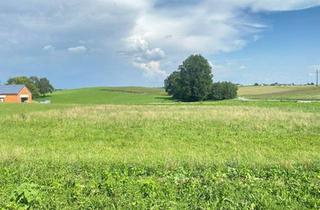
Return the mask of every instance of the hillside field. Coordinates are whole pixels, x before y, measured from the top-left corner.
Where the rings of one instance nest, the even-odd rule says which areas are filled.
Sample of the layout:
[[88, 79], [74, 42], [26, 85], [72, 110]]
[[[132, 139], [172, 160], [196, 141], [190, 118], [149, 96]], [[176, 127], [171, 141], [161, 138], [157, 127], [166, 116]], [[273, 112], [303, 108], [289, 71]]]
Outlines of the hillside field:
[[[182, 103], [172, 101], [161, 88], [100, 88], [58, 91], [44, 99], [50, 99], [53, 104], [0, 104], [0, 209], [177, 209], [320, 209], [320, 103], [298, 103], [294, 101], [245, 101], [235, 100], [214, 102]], [[283, 89], [257, 87], [242, 87], [239, 91], [240, 96], [254, 99], [258, 95], [267, 99], [279, 94], [289, 98], [303, 95], [304, 99], [317, 99], [319, 93], [310, 87], [303, 90]], [[302, 95], [295, 92], [306, 91]]]
[[259, 87], [253, 86], [245, 86], [239, 88], [239, 96], [240, 96], [253, 99], [273, 99], [294, 100], [320, 100], [320, 87], [310, 86], [257, 86]]
[[[49, 100], [56, 104], [130, 104], [156, 104], [173, 103], [173, 101], [168, 97], [163, 88], [126, 87], [98, 87], [94, 88], [85, 88], [79, 89], [58, 91], [46, 97], [38, 99], [41, 100]], [[272, 99], [295, 100], [320, 100], [320, 87], [308, 86], [239, 86], [238, 96], [250, 99]], [[209, 101], [204, 103], [210, 103]]]

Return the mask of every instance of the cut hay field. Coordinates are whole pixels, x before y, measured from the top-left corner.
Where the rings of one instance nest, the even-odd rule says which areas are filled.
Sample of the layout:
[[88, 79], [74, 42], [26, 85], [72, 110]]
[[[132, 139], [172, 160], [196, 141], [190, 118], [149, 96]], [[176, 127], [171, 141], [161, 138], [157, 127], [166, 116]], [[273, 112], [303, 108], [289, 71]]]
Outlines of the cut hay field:
[[[105, 94], [111, 97], [97, 99], [90, 104], [90, 98], [83, 104], [78, 101], [72, 102], [72, 97], [65, 97], [69, 102], [63, 101], [63, 92], [54, 93], [51, 97], [53, 104], [46, 105], [42, 104], [18, 105], [0, 104], [0, 209], [16, 209], [20, 208], [43, 209], [320, 209], [320, 103], [273, 102], [267, 101], [232, 101], [197, 103], [176, 103], [167, 99], [160, 89], [129, 88], [124, 92], [122, 87], [121, 91], [112, 89]], [[81, 90], [77, 90], [76, 96], [81, 96]], [[82, 96], [88, 96], [86, 88]], [[126, 96], [131, 103], [126, 104]], [[136, 95], [142, 95], [136, 100]]]
[[272, 99], [293, 100], [320, 100], [320, 87], [310, 86], [244, 86], [239, 88], [239, 96], [240, 96], [253, 99]]

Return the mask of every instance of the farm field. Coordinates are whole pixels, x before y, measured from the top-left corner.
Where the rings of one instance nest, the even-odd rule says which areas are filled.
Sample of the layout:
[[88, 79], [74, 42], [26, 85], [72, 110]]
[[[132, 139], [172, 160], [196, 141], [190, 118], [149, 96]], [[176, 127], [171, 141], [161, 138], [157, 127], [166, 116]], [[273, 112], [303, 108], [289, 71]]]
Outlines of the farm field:
[[[50, 98], [52, 104], [38, 104], [22, 105], [0, 104], [0, 208], [8, 209], [25, 208], [77, 209], [92, 208], [121, 209], [302, 209], [320, 209], [320, 103], [309, 103], [258, 101], [240, 101], [236, 100], [216, 102], [194, 103], [177, 103], [170, 100], [161, 89], [133, 88], [102, 88], [109, 91], [99, 93], [101, 88], [86, 89], [56, 92]], [[240, 90], [240, 95], [248, 95], [249, 90]], [[90, 95], [97, 92], [97, 99]]]
[[253, 99], [269, 99], [298, 100], [320, 100], [320, 87], [310, 86], [256, 86], [244, 86], [239, 88], [239, 96], [240, 96]]
[[141, 104], [158, 103], [171, 102], [165, 92], [163, 88], [155, 88], [133, 87], [112, 87], [114, 88], [106, 87], [97, 87], [93, 88], [87, 88], [68, 90], [58, 91], [46, 97], [39, 100], [49, 100], [53, 103], [64, 104]]
[[[87, 88], [68, 90], [59, 91], [39, 100], [49, 100], [56, 104], [130, 104], [156, 104], [173, 103], [162, 88], [127, 87], [98, 87], [94, 88]], [[320, 88], [309, 86], [240, 86], [238, 93], [239, 97], [244, 97], [250, 99], [272, 99], [295, 100], [320, 100]]]

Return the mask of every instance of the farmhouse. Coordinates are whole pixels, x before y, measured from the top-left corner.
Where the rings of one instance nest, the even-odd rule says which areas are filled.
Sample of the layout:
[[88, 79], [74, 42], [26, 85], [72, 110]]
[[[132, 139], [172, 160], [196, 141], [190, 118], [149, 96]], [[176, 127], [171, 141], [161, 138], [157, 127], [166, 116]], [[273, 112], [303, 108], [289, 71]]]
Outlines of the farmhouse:
[[0, 85], [0, 103], [31, 103], [32, 101], [32, 94], [28, 88], [24, 85]]

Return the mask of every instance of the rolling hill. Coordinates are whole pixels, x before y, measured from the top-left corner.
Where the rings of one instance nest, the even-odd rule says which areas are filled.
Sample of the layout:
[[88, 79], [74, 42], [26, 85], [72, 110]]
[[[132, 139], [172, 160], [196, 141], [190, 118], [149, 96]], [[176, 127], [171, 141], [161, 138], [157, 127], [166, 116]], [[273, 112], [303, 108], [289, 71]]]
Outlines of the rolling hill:
[[[95, 87], [93, 88], [86, 88], [57, 91], [46, 97], [38, 99], [39, 101], [48, 100], [55, 104], [155, 104], [174, 103], [166, 93], [163, 88], [133, 87]], [[243, 97], [251, 99], [272, 99], [295, 100], [320, 100], [320, 88], [309, 86], [240, 86], [238, 93], [239, 97]]]
[[142, 104], [161, 103], [170, 102], [170, 99], [162, 88], [157, 88], [135, 87], [95, 87], [93, 88], [84, 88], [78, 89], [57, 91], [50, 95], [46, 97], [39, 99], [39, 101], [45, 100], [49, 100], [53, 103], [58, 104]]

